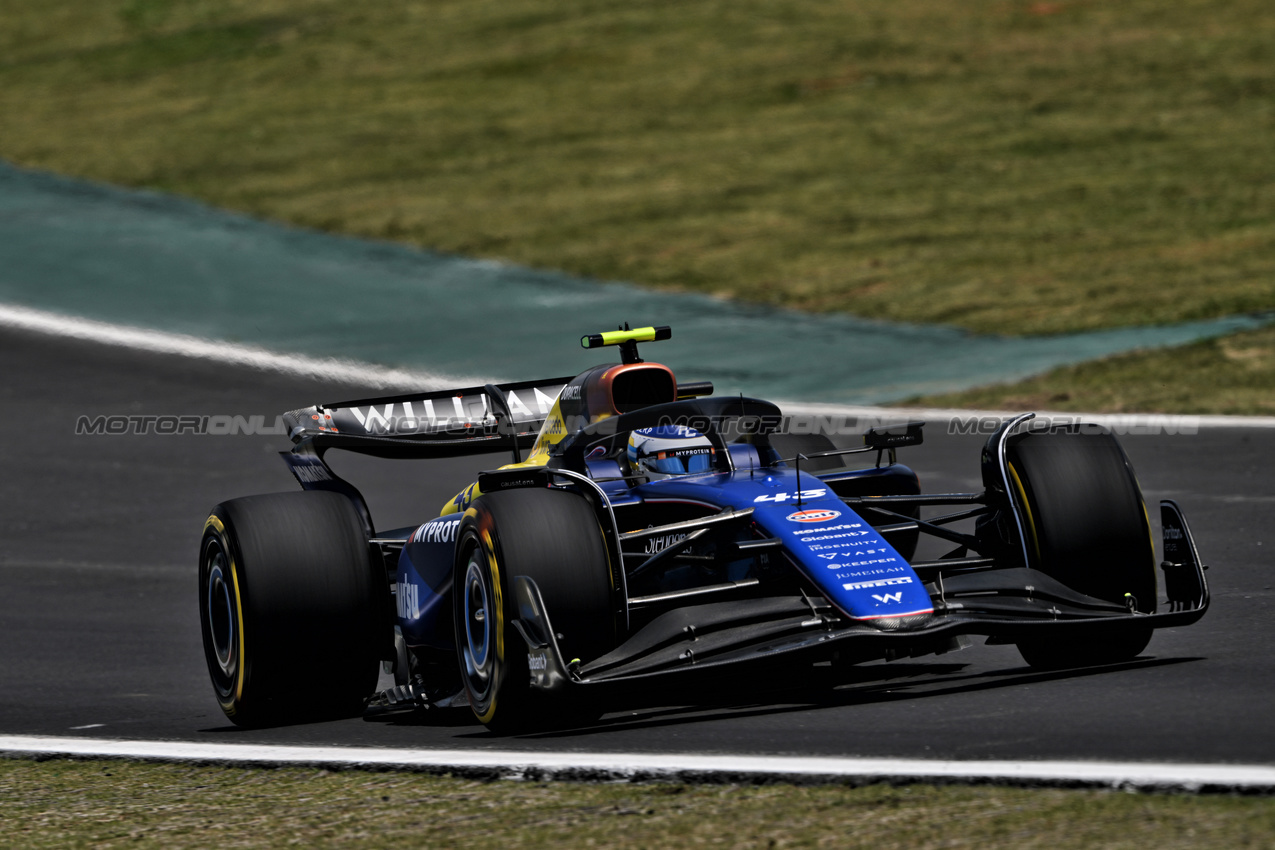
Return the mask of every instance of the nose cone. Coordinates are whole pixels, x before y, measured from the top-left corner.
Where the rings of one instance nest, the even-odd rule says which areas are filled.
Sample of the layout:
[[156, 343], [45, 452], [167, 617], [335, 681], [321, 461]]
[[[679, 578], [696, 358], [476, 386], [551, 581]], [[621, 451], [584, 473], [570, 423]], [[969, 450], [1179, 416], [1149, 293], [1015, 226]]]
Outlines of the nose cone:
[[883, 617], [867, 620], [865, 622], [883, 631], [905, 631], [919, 629], [929, 624], [934, 617], [933, 612], [923, 612], [894, 617]]

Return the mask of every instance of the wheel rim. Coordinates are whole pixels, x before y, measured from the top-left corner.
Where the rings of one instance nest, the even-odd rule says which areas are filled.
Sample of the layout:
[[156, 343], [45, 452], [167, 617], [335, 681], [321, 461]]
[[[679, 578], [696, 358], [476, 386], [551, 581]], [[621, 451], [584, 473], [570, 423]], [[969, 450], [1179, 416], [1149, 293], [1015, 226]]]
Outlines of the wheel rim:
[[492, 621], [491, 596], [480, 549], [475, 546], [468, 560], [463, 592], [463, 616], [465, 640], [463, 651], [466, 675], [475, 696], [484, 697], [490, 687], [492, 660]]
[[239, 661], [238, 636], [239, 625], [229, 559], [216, 539], [210, 539], [205, 550], [205, 568], [206, 576], [204, 595], [205, 644], [218, 691], [224, 695], [228, 694], [237, 674]]

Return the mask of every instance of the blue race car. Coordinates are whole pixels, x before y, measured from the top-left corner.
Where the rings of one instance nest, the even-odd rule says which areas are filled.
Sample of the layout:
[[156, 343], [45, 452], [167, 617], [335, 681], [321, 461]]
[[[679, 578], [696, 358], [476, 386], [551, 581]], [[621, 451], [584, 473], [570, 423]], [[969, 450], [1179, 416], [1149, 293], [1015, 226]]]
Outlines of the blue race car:
[[[1126, 661], [1144, 651], [1154, 629], [1194, 623], [1210, 604], [1204, 570], [1178, 505], [1162, 501], [1164, 600], [1160, 599], [1150, 521], [1133, 469], [1112, 433], [1095, 425], [1032, 428], [1030, 413], [1005, 421], [983, 447], [981, 492], [922, 494], [916, 473], [896, 461], [896, 450], [922, 442], [921, 422], [866, 430], [861, 445], [838, 449], [824, 436], [787, 434], [779, 407], [758, 399], [714, 395], [710, 382], [679, 382], [667, 366], [640, 359], [636, 343], [670, 338], [668, 327], [586, 335], [584, 347], [618, 346], [622, 360], [570, 377], [316, 405], [284, 415], [295, 447], [284, 455], [303, 492], [244, 497], [217, 505], [205, 524], [200, 557], [200, 607], [206, 659], [218, 700], [232, 722], [249, 726], [386, 711], [469, 705], [479, 721], [501, 732], [588, 721], [631, 700], [693, 693], [683, 686], [749, 670], [759, 675], [947, 652], [977, 635], [1016, 645], [1030, 666], [1049, 669]], [[362, 495], [323, 461], [330, 448], [393, 458], [434, 458], [509, 451], [510, 463], [485, 472], [419, 526], [378, 531]], [[915, 557], [921, 534], [951, 544], [939, 558]], [[396, 686], [375, 694], [381, 665], [394, 674]], [[843, 461], [861, 452], [872, 464], [848, 469]]]

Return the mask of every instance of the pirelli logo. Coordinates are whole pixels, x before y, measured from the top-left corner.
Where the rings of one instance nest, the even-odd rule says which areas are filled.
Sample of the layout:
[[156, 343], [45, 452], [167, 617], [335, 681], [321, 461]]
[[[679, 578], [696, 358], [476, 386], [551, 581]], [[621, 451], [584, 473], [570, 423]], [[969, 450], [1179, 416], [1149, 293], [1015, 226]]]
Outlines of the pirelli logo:
[[883, 587], [900, 585], [912, 583], [913, 579], [909, 576], [889, 578], [843, 584], [844, 590], [853, 590]]

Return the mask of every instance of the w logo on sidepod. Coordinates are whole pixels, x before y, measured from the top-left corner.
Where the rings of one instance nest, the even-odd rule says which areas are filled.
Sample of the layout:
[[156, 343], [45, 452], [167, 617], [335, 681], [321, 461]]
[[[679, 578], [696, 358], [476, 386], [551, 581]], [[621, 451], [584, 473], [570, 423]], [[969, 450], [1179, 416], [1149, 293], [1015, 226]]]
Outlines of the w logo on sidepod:
[[827, 509], [811, 509], [792, 513], [785, 518], [792, 522], [809, 523], [826, 521], [838, 518], [841, 514], [839, 511]]

